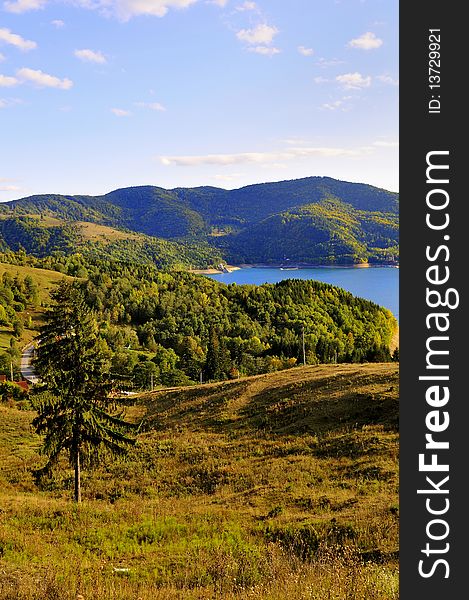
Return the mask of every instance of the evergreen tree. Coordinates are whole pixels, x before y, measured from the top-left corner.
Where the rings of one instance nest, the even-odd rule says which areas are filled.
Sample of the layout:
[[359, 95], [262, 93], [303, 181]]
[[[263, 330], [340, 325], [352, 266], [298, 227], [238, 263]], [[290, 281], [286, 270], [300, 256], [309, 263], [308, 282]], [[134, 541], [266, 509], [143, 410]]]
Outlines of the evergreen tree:
[[219, 333], [214, 329], [212, 329], [207, 348], [205, 367], [205, 377], [209, 380], [215, 380], [226, 379], [232, 367], [232, 363], [230, 354], [224, 342]]
[[134, 441], [128, 434], [132, 426], [110, 411], [112, 403], [109, 397], [108, 355], [105, 342], [98, 337], [98, 327], [93, 314], [84, 302], [82, 294], [75, 284], [62, 281], [56, 291], [51, 294], [55, 305], [46, 315], [46, 322], [41, 332], [34, 367], [41, 380], [43, 390], [34, 403], [38, 414], [32, 423], [38, 433], [45, 435], [42, 451], [49, 457], [48, 469], [54, 464], [62, 451], [68, 451], [70, 464], [74, 467], [74, 497], [77, 502], [81, 502], [81, 475], [82, 459], [94, 456], [104, 449], [113, 453], [124, 453]]
[[16, 318], [13, 323], [13, 331], [16, 338], [20, 338], [24, 331], [24, 325], [21, 319], [20, 318]]

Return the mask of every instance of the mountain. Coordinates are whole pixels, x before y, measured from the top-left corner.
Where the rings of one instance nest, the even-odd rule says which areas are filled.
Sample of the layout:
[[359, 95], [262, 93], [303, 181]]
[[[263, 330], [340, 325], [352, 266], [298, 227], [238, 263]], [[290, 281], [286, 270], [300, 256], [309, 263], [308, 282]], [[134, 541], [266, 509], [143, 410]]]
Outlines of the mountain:
[[[298, 262], [327, 263], [384, 262], [397, 259], [398, 253], [398, 195], [369, 185], [345, 182], [326, 177], [310, 177], [297, 180], [251, 185], [235, 190], [207, 187], [166, 189], [150, 186], [125, 188], [97, 197], [85, 196], [36, 195], [0, 205], [0, 231], [5, 249], [29, 243], [29, 252], [40, 253], [31, 242], [31, 230], [35, 230], [33, 237], [46, 236], [42, 251], [66, 251], [78, 243], [76, 223], [92, 223], [117, 230], [142, 234], [149, 237], [140, 239], [144, 246], [154, 244], [154, 238], [177, 244], [205, 244], [204, 260], [215, 265], [222, 255], [228, 262], [282, 262], [285, 258]], [[201, 259], [190, 251], [188, 261], [203, 267]], [[176, 246], [170, 250], [180, 254]]]

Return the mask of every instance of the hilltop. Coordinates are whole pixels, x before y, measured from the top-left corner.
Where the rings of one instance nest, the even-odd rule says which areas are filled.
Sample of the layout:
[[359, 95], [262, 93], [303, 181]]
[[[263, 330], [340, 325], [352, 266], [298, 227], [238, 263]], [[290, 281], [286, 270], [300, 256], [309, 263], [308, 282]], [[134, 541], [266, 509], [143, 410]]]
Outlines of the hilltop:
[[[388, 262], [398, 259], [398, 194], [367, 185], [340, 181], [326, 177], [311, 177], [297, 180], [251, 185], [235, 190], [207, 187], [166, 189], [153, 186], [134, 187], [116, 190], [102, 196], [38, 195], [0, 204], [0, 232], [4, 241], [4, 250], [21, 248], [40, 257], [53, 251], [69, 252], [78, 246], [82, 252], [105, 252], [146, 261], [159, 259], [162, 264], [179, 264], [202, 267], [217, 264], [222, 259], [233, 263], [281, 262], [286, 258], [297, 262], [350, 264], [358, 262]], [[89, 224], [96, 225], [106, 229], [97, 230]]]
[[396, 600], [398, 596], [398, 369], [392, 364], [312, 366], [221, 383], [141, 394], [127, 406], [127, 417], [144, 422], [137, 446], [128, 459], [102, 463], [84, 480], [84, 505], [79, 510], [69, 502], [71, 479], [65, 464], [54, 479], [43, 483], [42, 492], [35, 487], [31, 471], [45, 460], [37, 454], [39, 440], [28, 428], [34, 413], [0, 406], [0, 480], [2, 515], [0, 530], [0, 599], [12, 598], [9, 589], [25, 600], [53, 597], [71, 599], [80, 593], [87, 598], [122, 600], [139, 596], [142, 600], [263, 598], [300, 600], [308, 588], [311, 600], [352, 597], [357, 600]]
[[139, 396], [145, 410], [145, 419], [151, 426], [163, 431], [186, 426], [192, 431], [215, 430], [220, 433], [248, 434], [262, 429], [269, 434], [285, 436], [308, 433], [320, 436], [336, 433], [343, 429], [359, 429], [369, 425], [379, 425], [397, 431], [397, 365], [388, 363], [362, 364], [322, 365], [293, 368], [289, 370], [199, 386], [157, 391]]

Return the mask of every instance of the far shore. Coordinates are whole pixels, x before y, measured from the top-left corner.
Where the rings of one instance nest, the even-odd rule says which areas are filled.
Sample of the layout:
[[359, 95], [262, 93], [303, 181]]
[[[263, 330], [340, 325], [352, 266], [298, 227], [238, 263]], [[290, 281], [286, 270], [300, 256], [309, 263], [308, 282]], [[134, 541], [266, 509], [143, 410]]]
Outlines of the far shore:
[[[255, 264], [245, 264], [239, 265], [239, 268], [273, 268], [294, 269], [317, 268], [367, 268], [375, 266], [372, 264], [368, 263], [346, 264], [324, 264], [302, 263], [297, 263], [290, 266], [283, 263], [270, 264], [266, 263], [257, 263]], [[376, 266], [387, 266], [389, 265], [376, 265]]]
[[225, 272], [230, 272], [234, 271], [239, 270], [244, 267], [239, 266], [227, 265], [225, 265], [226, 271], [223, 271], [219, 269], [214, 268], [204, 269], [191, 269], [189, 272], [196, 274], [210, 275], [213, 274], [221, 274]]
[[205, 274], [203, 275], [220, 274], [230, 272], [242, 269], [259, 268], [285, 269], [289, 270], [317, 268], [337, 269], [352, 268], [399, 268], [399, 263], [375, 263], [339, 264], [323, 264], [301, 263], [293, 264], [290, 266], [279, 263], [275, 264], [263, 263], [249, 263], [251, 264], [230, 265], [226, 265], [226, 272], [216, 268], [204, 269], [191, 269], [190, 272], [196, 274]]
[[246, 269], [251, 268], [272, 268], [295, 269], [324, 268], [336, 268], [340, 269], [347, 268], [380, 268], [382, 267], [389, 268], [387, 267], [398, 268], [398, 263], [368, 263], [346, 264], [324, 264], [302, 263], [297, 263], [290, 266], [280, 263], [273, 264], [265, 263], [252, 263], [248, 264], [242, 264], [235, 266], [231, 266], [230, 270]]

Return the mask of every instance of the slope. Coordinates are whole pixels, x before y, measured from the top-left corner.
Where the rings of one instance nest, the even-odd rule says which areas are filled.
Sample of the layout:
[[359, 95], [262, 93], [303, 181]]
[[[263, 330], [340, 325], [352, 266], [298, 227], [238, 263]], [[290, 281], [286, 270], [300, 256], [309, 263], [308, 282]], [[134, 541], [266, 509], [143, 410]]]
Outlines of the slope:
[[32, 411], [0, 408], [0, 482], [2, 511], [0, 567], [3, 571], [4, 599], [11, 588], [24, 600], [42, 597], [76, 597], [79, 592], [86, 598], [123, 600], [134, 596], [143, 599], [231, 600], [245, 598], [304, 598], [305, 589], [311, 590], [310, 599], [354, 597], [370, 600], [398, 600], [398, 433], [398, 372], [394, 364], [307, 367], [226, 383], [142, 395], [127, 410], [128, 417], [146, 420], [134, 452], [126, 461], [102, 462], [84, 481], [85, 504], [79, 511], [69, 502], [69, 473], [65, 464], [40, 493], [35, 487], [30, 469], [42, 464], [37, 452], [38, 440], [29, 430]]
[[[218, 250], [210, 246], [202, 239], [196, 244], [189, 239], [176, 242], [105, 224], [108, 220], [102, 216], [92, 215], [88, 211], [66, 213], [66, 201], [56, 213], [44, 209], [43, 213], [12, 216], [6, 214], [0, 215], [0, 251], [17, 251], [23, 249], [28, 253], [38, 257], [44, 257], [58, 252], [62, 254], [70, 255], [78, 252], [88, 256], [100, 257], [105, 259], [111, 257], [115, 259], [143, 264], [151, 264], [161, 268], [175, 267], [200, 268], [213, 266], [221, 262], [221, 255]], [[87, 221], [81, 218], [95, 219]]]
[[[6, 309], [0, 322], [0, 359], [5, 351], [12, 352], [12, 339], [19, 351], [35, 337], [38, 333], [45, 307], [50, 303], [50, 292], [54, 290], [60, 280], [68, 277], [61, 273], [54, 271], [22, 265], [13, 265], [0, 262], [0, 312]], [[30, 280], [34, 292], [25, 298], [24, 285], [26, 279]], [[9, 375], [10, 358], [6, 365], [0, 363], [0, 372]], [[14, 322], [19, 320], [24, 326], [15, 333]], [[12, 353], [13, 363], [16, 370], [17, 356]], [[14, 290], [21, 293], [16, 295], [11, 293], [9, 281]]]
[[398, 217], [392, 213], [384, 213], [356, 209], [349, 204], [334, 198], [326, 198], [316, 203], [310, 204], [271, 216], [247, 227], [237, 233], [226, 236], [217, 240], [217, 244], [229, 254], [231, 261], [236, 263], [257, 262], [278, 263], [291, 256], [297, 263], [330, 263], [351, 264], [359, 262], [367, 262], [392, 261], [398, 257]]

